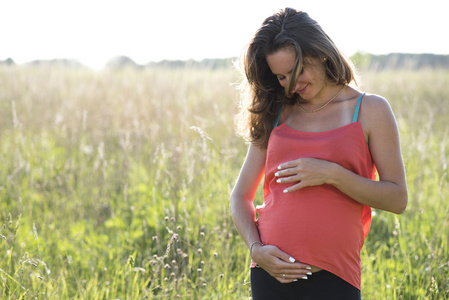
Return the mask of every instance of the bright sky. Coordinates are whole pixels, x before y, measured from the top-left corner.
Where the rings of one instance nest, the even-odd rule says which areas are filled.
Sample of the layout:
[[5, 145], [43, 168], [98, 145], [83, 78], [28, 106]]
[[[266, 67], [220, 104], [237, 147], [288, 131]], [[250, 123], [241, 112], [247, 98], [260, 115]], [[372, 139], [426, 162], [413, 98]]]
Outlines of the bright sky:
[[307, 11], [311, 17], [317, 20], [343, 53], [350, 55], [358, 51], [380, 54], [395, 52], [449, 54], [447, 0], [428, 0], [424, 1], [406, 0], [298, 0], [294, 1], [272, 0], [108, 0], [0, 0], [0, 61], [10, 57], [18, 64], [33, 60], [60, 58], [75, 59], [90, 67], [100, 68], [112, 57], [126, 55], [140, 64], [167, 59], [184, 59], [222, 58], [238, 56], [264, 19], [285, 6]]

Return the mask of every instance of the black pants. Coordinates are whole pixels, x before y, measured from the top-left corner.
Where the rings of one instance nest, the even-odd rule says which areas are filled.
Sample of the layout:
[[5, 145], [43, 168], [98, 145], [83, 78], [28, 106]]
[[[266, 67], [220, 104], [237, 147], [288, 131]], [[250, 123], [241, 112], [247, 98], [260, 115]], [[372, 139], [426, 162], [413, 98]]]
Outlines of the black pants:
[[274, 278], [261, 268], [251, 268], [251, 273], [250, 277], [253, 300], [279, 300], [284, 299], [307, 300], [361, 300], [360, 290], [337, 276], [329, 272], [324, 270], [316, 272], [309, 276], [307, 280], [299, 279], [295, 282], [289, 283], [281, 283]]

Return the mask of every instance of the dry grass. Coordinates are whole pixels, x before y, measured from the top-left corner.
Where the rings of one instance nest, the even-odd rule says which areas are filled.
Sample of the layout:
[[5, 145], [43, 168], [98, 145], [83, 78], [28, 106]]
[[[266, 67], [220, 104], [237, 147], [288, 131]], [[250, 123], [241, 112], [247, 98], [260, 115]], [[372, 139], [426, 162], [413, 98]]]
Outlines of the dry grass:
[[[237, 105], [237, 93], [233, 85], [239, 77], [234, 70], [131, 70], [95, 72], [82, 70], [40, 67], [0, 67], [0, 214], [3, 225], [0, 230], [0, 297], [7, 299], [128, 299], [159, 298], [199, 299], [203, 298], [240, 299], [249, 297], [247, 249], [235, 231], [228, 213], [228, 196], [245, 154], [246, 144], [234, 134], [233, 118]], [[449, 213], [447, 161], [448, 157], [447, 122], [449, 94], [449, 73], [441, 71], [407, 72], [362, 73], [363, 89], [385, 96], [390, 102], [398, 119], [409, 184], [410, 204], [405, 214], [399, 217], [379, 211], [374, 215], [372, 230], [363, 250], [363, 299], [448, 299], [448, 217]]]

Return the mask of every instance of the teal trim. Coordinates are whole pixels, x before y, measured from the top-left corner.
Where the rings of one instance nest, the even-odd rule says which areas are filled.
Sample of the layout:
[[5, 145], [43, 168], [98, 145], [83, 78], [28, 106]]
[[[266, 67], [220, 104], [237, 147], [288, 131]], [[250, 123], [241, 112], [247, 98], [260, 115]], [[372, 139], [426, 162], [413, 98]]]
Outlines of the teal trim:
[[282, 109], [282, 105], [283, 107], [282, 103], [279, 108], [279, 109], [275, 125], [274, 126], [275, 129], [277, 127], [279, 122]]
[[358, 100], [356, 108], [354, 114], [352, 123], [357, 122], [360, 108], [361, 104], [362, 97], [366, 94], [364, 93], [360, 95]]

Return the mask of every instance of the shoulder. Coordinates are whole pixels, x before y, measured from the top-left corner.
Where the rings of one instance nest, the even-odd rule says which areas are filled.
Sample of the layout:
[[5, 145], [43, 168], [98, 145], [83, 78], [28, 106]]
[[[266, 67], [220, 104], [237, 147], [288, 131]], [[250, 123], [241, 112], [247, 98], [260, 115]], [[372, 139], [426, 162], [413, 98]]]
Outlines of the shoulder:
[[364, 94], [362, 101], [362, 105], [360, 115], [361, 113], [360, 119], [366, 122], [376, 122], [389, 120], [394, 119], [393, 113], [390, 105], [388, 101], [383, 97], [378, 95], [372, 94]]
[[389, 102], [383, 97], [378, 95], [372, 94], [365, 94], [362, 101], [362, 105], [360, 111], [360, 121], [366, 137], [369, 139], [369, 137], [376, 133], [382, 132], [385, 134], [386, 131], [397, 130], [397, 126], [395, 118]]
[[363, 97], [362, 102], [363, 107], [369, 110], [373, 113], [380, 113], [388, 111], [392, 111], [389, 102], [384, 97], [374, 94], [370, 94], [366, 93]]

